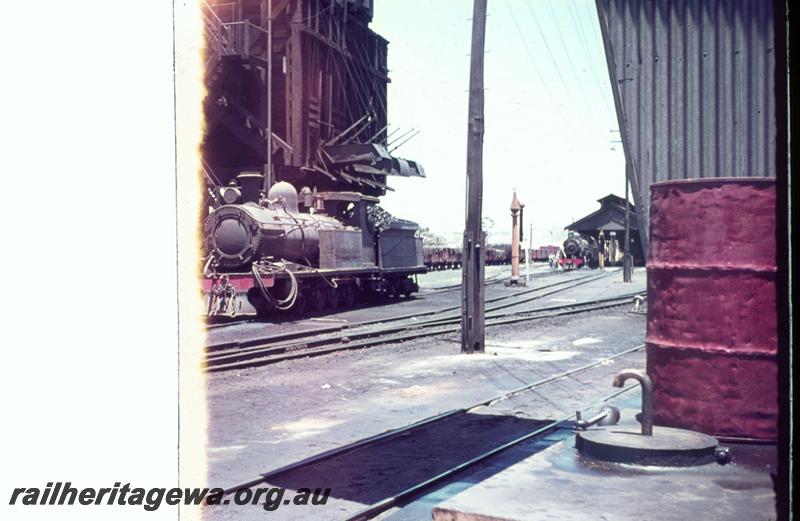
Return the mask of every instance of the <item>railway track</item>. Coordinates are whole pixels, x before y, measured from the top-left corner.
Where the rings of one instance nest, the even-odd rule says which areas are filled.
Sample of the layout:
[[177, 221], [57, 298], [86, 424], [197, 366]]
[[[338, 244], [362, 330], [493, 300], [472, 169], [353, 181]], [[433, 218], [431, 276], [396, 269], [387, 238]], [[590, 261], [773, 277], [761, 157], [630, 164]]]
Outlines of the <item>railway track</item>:
[[[327, 327], [323, 327], [300, 331], [293, 331], [257, 337], [245, 340], [215, 343], [206, 346], [206, 353], [255, 347], [264, 347], [271, 344], [338, 332], [346, 329], [351, 330], [372, 325], [392, 323], [407, 320], [413, 320], [423, 317], [446, 313], [460, 309], [460, 304], [451, 306], [369, 320], [353, 322], [344, 322]], [[497, 310], [528, 302], [588, 283], [612, 275], [610, 274], [594, 274], [575, 279], [569, 279], [528, 289], [510, 294], [487, 299], [485, 304], [493, 304], [506, 300], [515, 301], [506, 305], [496, 305], [485, 308], [486, 312]], [[528, 297], [532, 293], [563, 286], [561, 289], [544, 294]]]
[[225, 316], [226, 320], [217, 322], [206, 322], [205, 326], [206, 330], [209, 330], [255, 322], [256, 322], [256, 318], [251, 316], [243, 316], [245, 315], [237, 317], [226, 317]]
[[[458, 333], [461, 329], [460, 316], [439, 318], [427, 321], [360, 332], [353, 332], [293, 343], [258, 345], [254, 347], [224, 351], [207, 355], [205, 363], [207, 372], [217, 372], [243, 369], [268, 365], [288, 360], [325, 355], [341, 351], [361, 349], [384, 344], [393, 344], [421, 338]], [[588, 312], [620, 306], [629, 303], [635, 293], [625, 295], [514, 312], [486, 314], [485, 328], [522, 322]]]
[[[393, 508], [407, 504], [422, 495], [425, 491], [445, 482], [459, 473], [497, 455], [506, 450], [525, 442], [544, 437], [552, 431], [577, 418], [577, 412], [554, 420], [535, 430], [483, 453], [422, 482], [418, 483], [391, 497], [387, 498], [345, 518], [344, 521], [366, 521], [374, 518]], [[591, 404], [580, 411], [583, 415], [600, 405], [635, 388], [639, 384], [628, 386], [605, 397]]]
[[[462, 283], [460, 281], [459, 283], [429, 288], [421, 288], [421, 291], [425, 294], [429, 294], [450, 291], [458, 290], [462, 287]], [[510, 271], [504, 271], [485, 278], [485, 285], [494, 285], [503, 282], [511, 276]], [[535, 273], [530, 276], [531, 279], [536, 279], [555, 274], [557, 272], [544, 272], [542, 273]]]
[[[379, 324], [392, 323], [407, 320], [413, 320], [423, 317], [451, 312], [460, 309], [460, 304], [458, 305], [437, 308], [374, 319], [352, 322], [343, 321], [331, 326], [299, 331], [292, 331], [255, 337], [250, 339], [210, 344], [206, 345], [206, 352], [210, 352], [267, 345], [267, 344], [336, 332], [346, 329], [352, 329]], [[504, 307], [527, 302], [581, 285], [611, 275], [607, 274], [596, 275], [592, 274], [581, 278], [564, 280], [484, 300], [486, 304], [494, 304], [505, 300], [517, 302]], [[545, 294], [532, 297], [527, 296], [531, 294], [561, 286], [561, 289]], [[498, 309], [497, 305], [485, 308], [487, 312]]]
[[[205, 317], [206, 323], [206, 329], [216, 329], [225, 327], [236, 326], [243, 324], [250, 324], [254, 322], [260, 322], [261, 320], [252, 315], [242, 315], [237, 317]], [[461, 283], [429, 288], [420, 288], [420, 295], [433, 295], [461, 289]], [[508, 273], [500, 273], [486, 278], [485, 283], [488, 286], [498, 284], [508, 277]], [[354, 310], [368, 307], [371, 305], [362, 303], [353, 306], [344, 310], [345, 311]], [[286, 317], [278, 317], [278, 319], [291, 320]], [[537, 278], [543, 275], [537, 275], [530, 278]], [[213, 318], [214, 321], [208, 322], [209, 318]], [[310, 318], [314, 318], [314, 313], [312, 313]]]
[[[206, 322], [205, 329], [210, 330], [233, 326], [261, 321], [253, 315], [242, 315], [241, 316], [229, 317], [225, 316], [221, 317], [205, 317]], [[420, 288], [420, 295], [428, 295], [442, 293], [457, 290], [461, 288], [461, 283], [429, 288]], [[503, 282], [510, 274], [503, 272], [492, 276], [485, 279], [485, 285], [493, 285]], [[554, 273], [549, 272], [541, 274], [536, 274], [531, 276], [532, 279], [540, 278]], [[356, 309], [368, 307], [369, 304], [357, 304], [348, 309]]]
[[[455, 409], [411, 423], [401, 427], [342, 446], [338, 447], [259, 475], [258, 478], [231, 486], [225, 489], [226, 495], [265, 483], [271, 483], [285, 475], [305, 469], [311, 469], [315, 465], [357, 451], [361, 451], [399, 437], [413, 436], [414, 432], [450, 418], [470, 413], [482, 408], [489, 408], [498, 403], [520, 394], [540, 388], [554, 382], [578, 375], [606, 365], [612, 361], [642, 351], [645, 346], [640, 345], [618, 352], [578, 367], [559, 372], [463, 408]], [[362, 521], [371, 519], [399, 505], [405, 504], [418, 497], [425, 491], [445, 482], [463, 470], [476, 465], [510, 448], [530, 440], [540, 438], [575, 419], [576, 414], [571, 414], [555, 420], [549, 420], [539, 427], [500, 445], [492, 447], [431, 477], [417, 483], [390, 497], [384, 498], [345, 518], [348, 521]], [[611, 394], [583, 408], [581, 412], [587, 412], [607, 401], [634, 388], [639, 384], [633, 384]]]
[[[214, 322], [206, 322], [205, 329], [210, 330], [250, 323], [260, 322], [262, 320], [250, 315], [244, 315], [236, 317], [223, 317]], [[424, 296], [448, 292], [461, 289], [461, 284], [452, 285], [430, 288], [421, 288], [419, 295]], [[508, 276], [505, 273], [502, 277], [496, 276], [485, 279], [485, 285], [488, 286], [500, 283]], [[361, 303], [345, 309], [339, 309], [335, 311], [347, 311], [361, 309], [371, 306], [367, 303]], [[317, 318], [315, 313], [311, 313], [307, 318]]]

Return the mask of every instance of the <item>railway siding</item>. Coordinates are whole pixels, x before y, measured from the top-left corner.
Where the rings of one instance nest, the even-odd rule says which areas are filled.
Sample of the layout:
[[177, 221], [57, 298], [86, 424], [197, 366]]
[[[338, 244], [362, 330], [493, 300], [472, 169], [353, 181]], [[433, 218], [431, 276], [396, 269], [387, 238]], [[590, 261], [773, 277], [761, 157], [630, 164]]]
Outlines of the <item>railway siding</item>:
[[[460, 356], [457, 335], [452, 335], [409, 342], [389, 348], [344, 352], [317, 358], [300, 359], [272, 366], [209, 375], [209, 395], [212, 419], [210, 437], [211, 483], [227, 486], [301, 459], [451, 409], [458, 408], [570, 368], [578, 367], [641, 343], [644, 337], [644, 319], [619, 308], [572, 316], [546, 319], [533, 326], [523, 323], [489, 330], [486, 355]], [[507, 402], [514, 410], [498, 409], [502, 414], [538, 420], [552, 418], [554, 413], [590, 398], [587, 393], [606, 388], [589, 385], [562, 386], [553, 382], [545, 393], [531, 393], [529, 403]], [[599, 369], [601, 374], [621, 368], [617, 361]], [[625, 363], [635, 365], [641, 361], [633, 354]]]

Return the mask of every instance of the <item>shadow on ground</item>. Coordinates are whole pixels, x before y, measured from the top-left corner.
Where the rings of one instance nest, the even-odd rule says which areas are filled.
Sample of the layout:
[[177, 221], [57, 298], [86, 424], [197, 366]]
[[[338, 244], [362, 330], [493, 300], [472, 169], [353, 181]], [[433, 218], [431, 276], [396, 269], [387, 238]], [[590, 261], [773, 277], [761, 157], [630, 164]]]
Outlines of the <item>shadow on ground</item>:
[[[411, 431], [323, 461], [267, 478], [269, 485], [295, 490], [302, 488], [331, 488], [330, 496], [367, 505], [389, 498], [493, 449], [538, 429], [551, 422], [526, 419], [509, 416], [498, 416], [470, 413], [461, 413]], [[520, 454], [518, 458], [506, 462], [508, 467], [528, 455]]]

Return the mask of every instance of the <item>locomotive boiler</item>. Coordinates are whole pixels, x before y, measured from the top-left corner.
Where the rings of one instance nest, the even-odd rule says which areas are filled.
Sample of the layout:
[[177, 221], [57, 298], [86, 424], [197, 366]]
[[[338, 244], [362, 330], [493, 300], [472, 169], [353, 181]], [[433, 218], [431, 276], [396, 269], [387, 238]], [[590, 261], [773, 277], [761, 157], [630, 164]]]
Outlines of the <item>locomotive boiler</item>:
[[563, 242], [563, 249], [566, 256], [573, 258], [581, 258], [584, 256], [584, 252], [588, 250], [589, 243], [585, 238], [579, 235], [571, 235]]
[[[216, 266], [220, 271], [237, 270], [248, 267], [253, 260], [264, 259], [274, 259], [318, 266], [320, 233], [324, 230], [343, 230], [347, 227], [338, 220], [323, 214], [300, 213], [297, 193], [289, 183], [281, 182], [271, 187], [266, 201], [258, 202], [257, 195], [247, 197], [239, 204], [228, 204], [215, 209], [206, 220], [204, 226], [207, 253], [213, 256]], [[237, 187], [230, 187], [222, 191], [229, 199], [236, 201], [242, 199], [242, 189]], [[244, 184], [251, 182], [260, 183], [262, 176], [246, 174], [237, 178]]]
[[219, 198], [224, 203], [210, 213], [204, 222], [203, 232], [206, 261], [204, 277], [208, 298], [208, 315], [242, 313], [244, 298], [260, 316], [279, 309], [302, 313], [308, 308], [319, 311], [329, 308], [352, 306], [357, 300], [381, 297], [408, 296], [419, 289], [413, 275], [427, 271], [422, 256], [422, 243], [416, 223], [391, 216], [379, 206], [377, 198], [356, 192], [319, 192], [303, 187], [299, 193], [289, 182], [277, 182], [265, 193], [260, 189], [264, 177], [258, 173], [242, 173], [227, 187], [220, 189]]
[[566, 270], [579, 268], [585, 265], [591, 268], [598, 267], [598, 246], [594, 238], [571, 232], [562, 245], [562, 254], [558, 260], [559, 265]]

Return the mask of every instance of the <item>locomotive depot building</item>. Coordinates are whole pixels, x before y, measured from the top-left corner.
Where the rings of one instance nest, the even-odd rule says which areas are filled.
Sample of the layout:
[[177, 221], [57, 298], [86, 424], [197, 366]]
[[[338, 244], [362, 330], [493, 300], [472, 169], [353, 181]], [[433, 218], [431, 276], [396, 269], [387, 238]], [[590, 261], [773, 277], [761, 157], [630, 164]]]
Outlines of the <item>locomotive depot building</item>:
[[[202, 264], [198, 270], [206, 329], [202, 353], [208, 411], [206, 486], [223, 488], [228, 499], [266, 487], [307, 498], [314, 491], [317, 504], [260, 504], [233, 501], [201, 508], [203, 520], [260, 519], [494, 521], [610, 519], [624, 521], [737, 521], [788, 519], [789, 430], [788, 167], [786, 5], [779, 1], [558, 0], [490, 2], [474, 0], [471, 20], [469, 114], [449, 123], [453, 134], [467, 135], [467, 198], [440, 196], [429, 220], [465, 213], [464, 242], [441, 249], [459, 260], [428, 259], [421, 231], [437, 222], [423, 222], [417, 208], [387, 211], [393, 190], [426, 193], [437, 179], [464, 186], [465, 172], [438, 168], [398, 148], [417, 134], [391, 127], [389, 81], [389, 42], [375, 31], [374, 13], [391, 0], [206, 0], [201, 3], [206, 43], [203, 169]], [[596, 50], [624, 155], [617, 181], [602, 189], [599, 209], [569, 224], [537, 260], [545, 260], [574, 236], [573, 269], [561, 269], [553, 262], [518, 262], [533, 238], [525, 236], [545, 213], [533, 203], [523, 208], [514, 185], [503, 187], [514, 203], [490, 215], [495, 154], [483, 156], [483, 120], [502, 125], [495, 103], [483, 106], [483, 61], [494, 59], [483, 45], [500, 13], [525, 14], [527, 21], [588, 19], [598, 34]], [[508, 245], [486, 245], [483, 216], [512, 224]], [[518, 50], [525, 67], [551, 61], [543, 46]], [[602, 244], [608, 263], [587, 262], [593, 244]], [[407, 67], [428, 58], [407, 53], [399, 56]], [[447, 154], [435, 135], [421, 133], [434, 149]], [[582, 37], [574, 57], [595, 48]], [[553, 196], [536, 181], [540, 205]], [[570, 189], [595, 172], [577, 172]]]
[[[624, 199], [612, 193], [598, 200], [601, 206], [598, 210], [576, 221], [565, 227], [566, 230], [572, 231], [599, 241], [601, 231], [605, 240], [613, 244], [613, 250], [624, 249], [625, 223], [625, 217], [626, 207]], [[630, 222], [629, 227], [630, 247], [628, 251], [637, 265], [644, 265], [644, 260], [636, 217], [635, 207], [629, 203], [628, 208]]]

